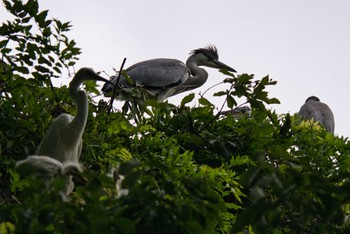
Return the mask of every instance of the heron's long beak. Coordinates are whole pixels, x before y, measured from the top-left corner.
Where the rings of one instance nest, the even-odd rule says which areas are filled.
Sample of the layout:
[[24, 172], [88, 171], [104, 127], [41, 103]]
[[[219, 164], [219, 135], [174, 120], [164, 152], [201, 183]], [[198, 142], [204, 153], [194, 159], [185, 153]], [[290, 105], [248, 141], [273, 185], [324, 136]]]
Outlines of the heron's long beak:
[[221, 69], [225, 69], [232, 72], [236, 72], [236, 70], [225, 64], [219, 61], [216, 61], [214, 62], [217, 67], [217, 68]]

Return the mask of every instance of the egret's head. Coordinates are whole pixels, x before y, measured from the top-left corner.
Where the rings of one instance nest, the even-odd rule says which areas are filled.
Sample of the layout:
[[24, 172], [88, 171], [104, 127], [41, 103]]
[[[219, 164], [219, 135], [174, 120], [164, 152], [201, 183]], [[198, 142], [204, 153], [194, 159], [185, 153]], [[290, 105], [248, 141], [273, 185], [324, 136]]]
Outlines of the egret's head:
[[69, 89], [71, 96], [74, 96], [78, 91], [80, 86], [84, 81], [91, 80], [102, 81], [108, 83], [110, 83], [110, 81], [98, 75], [92, 68], [88, 68], [84, 67], [85, 68], [81, 68], [75, 75], [69, 85]]
[[110, 81], [98, 75], [92, 68], [88, 68], [84, 67], [85, 68], [82, 68], [77, 72], [73, 78], [72, 82], [81, 83], [85, 81], [86, 80], [94, 80], [99, 81], [110, 82]]

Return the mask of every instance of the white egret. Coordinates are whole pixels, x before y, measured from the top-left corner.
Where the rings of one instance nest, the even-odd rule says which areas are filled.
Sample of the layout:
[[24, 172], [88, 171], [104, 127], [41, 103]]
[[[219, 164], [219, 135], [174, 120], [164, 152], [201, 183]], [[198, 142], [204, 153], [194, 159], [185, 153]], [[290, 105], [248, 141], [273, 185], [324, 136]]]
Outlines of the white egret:
[[[36, 151], [36, 156], [29, 156], [28, 158], [17, 163], [16, 167], [19, 173], [26, 174], [32, 171], [34, 173], [45, 173], [49, 175], [53, 175], [61, 173], [66, 173], [72, 169], [81, 170], [79, 160], [82, 148], [82, 136], [86, 125], [88, 114], [88, 99], [86, 94], [83, 90], [79, 90], [80, 85], [85, 81], [90, 80], [109, 82], [108, 80], [98, 75], [90, 68], [81, 68], [76, 74], [69, 85], [69, 93], [77, 108], [76, 117], [66, 113], [60, 115], [54, 119], [45, 136]], [[69, 194], [72, 190], [74, 185], [70, 174], [67, 180], [67, 185], [66, 194]]]

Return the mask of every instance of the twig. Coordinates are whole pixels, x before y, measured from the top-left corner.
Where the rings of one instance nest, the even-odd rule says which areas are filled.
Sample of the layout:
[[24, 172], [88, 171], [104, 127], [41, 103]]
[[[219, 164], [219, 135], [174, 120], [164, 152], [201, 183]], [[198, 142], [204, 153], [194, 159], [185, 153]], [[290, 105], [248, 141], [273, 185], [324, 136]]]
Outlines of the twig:
[[126, 59], [125, 57], [120, 68], [118, 76], [115, 84], [114, 84], [112, 97], [111, 98], [110, 105], [108, 111], [108, 113], [109, 115], [113, 106], [113, 102], [115, 97], [115, 95], [118, 85], [120, 78], [124, 65], [126, 61]]
[[[209, 121], [200, 129], [198, 130], [197, 134], [198, 134], [208, 127], [212, 122], [220, 116], [220, 113], [223, 109], [227, 101], [227, 97], [226, 96], [225, 100], [222, 105], [218, 113]], [[230, 90], [231, 91], [233, 87], [233, 85], [231, 85]]]
[[211, 89], [219, 85], [224, 83], [225, 82], [220, 82], [216, 84], [215, 84], [207, 89], [207, 90], [204, 91], [202, 95], [201, 93], [200, 95], [202, 98], [206, 93], [207, 92]]
[[13, 195], [11, 195], [11, 198], [15, 200], [17, 203], [21, 205], [22, 203]]

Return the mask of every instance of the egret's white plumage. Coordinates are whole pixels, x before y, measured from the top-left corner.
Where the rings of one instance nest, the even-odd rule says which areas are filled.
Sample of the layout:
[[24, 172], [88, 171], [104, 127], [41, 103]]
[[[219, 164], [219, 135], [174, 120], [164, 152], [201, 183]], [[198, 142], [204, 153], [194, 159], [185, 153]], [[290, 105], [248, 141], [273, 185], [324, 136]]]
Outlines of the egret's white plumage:
[[76, 117], [65, 113], [58, 116], [52, 123], [36, 152], [37, 155], [47, 155], [63, 163], [68, 162], [78, 162], [81, 153], [82, 145], [82, 137], [87, 120], [88, 112], [88, 99], [85, 92], [83, 90], [79, 90], [80, 85], [85, 81], [90, 80], [97, 80], [109, 82], [95, 73], [91, 68], [83, 68], [78, 71], [69, 85], [69, 93], [77, 108]]
[[[174, 59], [161, 58], [148, 60], [137, 63], [131, 66], [125, 70], [128, 75], [133, 81], [133, 85], [123, 76], [121, 76], [118, 85], [120, 87], [126, 87], [141, 86], [155, 96], [160, 103], [169, 97], [185, 91], [191, 90], [201, 86], [207, 81], [208, 73], [203, 69], [198, 66], [205, 66], [220, 69], [225, 69], [232, 72], [236, 72], [234, 69], [219, 61], [216, 46], [208, 46], [208, 47], [197, 49], [192, 51], [189, 58], [187, 60], [186, 65], [181, 61]], [[102, 89], [107, 95], [113, 90], [113, 84], [106, 83]], [[116, 84], [117, 76], [111, 76], [111, 81]]]
[[63, 168], [63, 164], [57, 160], [47, 156], [30, 155], [32, 156], [29, 156], [25, 159], [17, 162], [16, 165], [16, 170], [20, 172], [21, 175], [28, 175], [33, 173], [44, 176], [51, 177], [61, 174], [63, 174], [64, 169]]
[[[82, 137], [88, 117], [88, 99], [86, 93], [82, 90], [79, 89], [81, 84], [85, 81], [90, 80], [109, 81], [98, 75], [90, 68], [81, 68], [76, 74], [69, 85], [69, 93], [77, 108], [76, 116], [64, 113], [55, 118], [45, 135], [36, 152], [36, 155], [27, 157], [27, 159], [17, 162], [16, 167], [19, 172], [24, 175], [31, 173], [43, 173], [52, 176], [59, 174], [69, 174], [70, 171], [75, 170], [81, 170], [79, 160], [82, 148]], [[72, 190], [74, 185], [72, 181], [72, 176], [69, 175], [67, 179], [66, 188], [66, 194], [69, 194]]]

